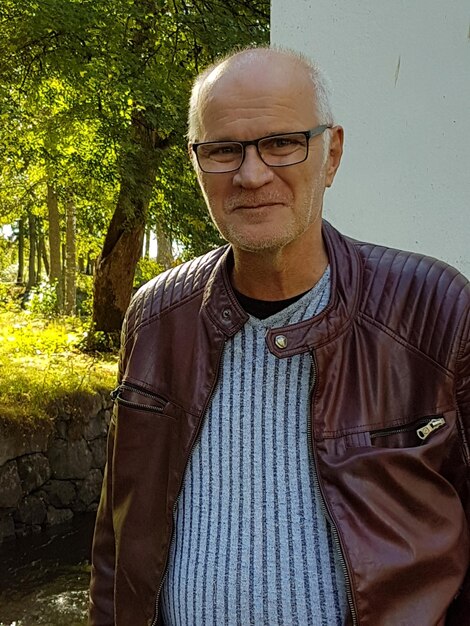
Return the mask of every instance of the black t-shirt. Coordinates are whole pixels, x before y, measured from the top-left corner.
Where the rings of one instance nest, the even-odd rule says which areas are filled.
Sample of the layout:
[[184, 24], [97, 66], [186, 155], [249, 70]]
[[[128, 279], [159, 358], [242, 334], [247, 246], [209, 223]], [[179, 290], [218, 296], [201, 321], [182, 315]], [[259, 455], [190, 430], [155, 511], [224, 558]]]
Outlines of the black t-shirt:
[[265, 319], [283, 310], [301, 298], [306, 292], [300, 294], [288, 299], [272, 301], [261, 300], [252, 298], [242, 294], [234, 289], [235, 294], [241, 306], [247, 313], [259, 319]]

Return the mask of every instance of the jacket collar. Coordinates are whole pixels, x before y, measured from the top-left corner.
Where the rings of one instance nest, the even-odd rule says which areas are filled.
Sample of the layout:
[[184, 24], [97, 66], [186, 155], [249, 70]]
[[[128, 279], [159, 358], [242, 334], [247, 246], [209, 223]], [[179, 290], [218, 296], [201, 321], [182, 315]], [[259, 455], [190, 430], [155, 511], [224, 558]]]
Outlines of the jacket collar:
[[[323, 221], [323, 235], [331, 270], [331, 292], [329, 304], [319, 315], [290, 326], [273, 328], [267, 332], [266, 341], [271, 352], [280, 358], [287, 357], [314, 349], [332, 341], [348, 328], [357, 310], [362, 276], [359, 254], [352, 241], [344, 237], [327, 222]], [[203, 308], [213, 323], [229, 339], [243, 327], [249, 316], [241, 307], [233, 291], [229, 277], [233, 263], [231, 247], [229, 245], [216, 264], [205, 289], [204, 295]], [[286, 347], [279, 347], [280, 343]]]

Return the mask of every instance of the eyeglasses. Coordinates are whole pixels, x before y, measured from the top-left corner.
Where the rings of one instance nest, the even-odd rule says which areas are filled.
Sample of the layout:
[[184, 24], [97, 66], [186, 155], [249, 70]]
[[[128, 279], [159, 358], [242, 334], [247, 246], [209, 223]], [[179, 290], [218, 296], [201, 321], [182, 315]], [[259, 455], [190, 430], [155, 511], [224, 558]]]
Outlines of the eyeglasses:
[[332, 125], [320, 125], [312, 129], [306, 131], [272, 135], [249, 141], [217, 141], [197, 143], [193, 143], [191, 147], [195, 154], [200, 168], [205, 173], [225, 173], [238, 170], [244, 162], [247, 146], [254, 145], [262, 161], [269, 167], [283, 167], [300, 163], [307, 159], [310, 139], [323, 133], [328, 128]]

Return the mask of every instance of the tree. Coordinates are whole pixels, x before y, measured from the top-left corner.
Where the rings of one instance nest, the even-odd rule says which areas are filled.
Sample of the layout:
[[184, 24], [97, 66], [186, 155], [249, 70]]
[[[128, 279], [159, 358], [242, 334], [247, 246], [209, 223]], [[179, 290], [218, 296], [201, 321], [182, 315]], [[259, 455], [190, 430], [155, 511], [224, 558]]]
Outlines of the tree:
[[60, 217], [59, 212], [57, 195], [52, 185], [48, 183], [47, 188], [47, 200], [49, 231], [49, 242], [50, 268], [49, 279], [55, 286], [57, 297], [57, 304], [59, 311], [62, 310], [63, 302], [62, 276], [61, 253]]
[[72, 198], [68, 198], [65, 204], [66, 210], [66, 241], [65, 248], [66, 252], [65, 256], [66, 260], [65, 267], [65, 313], [68, 315], [74, 315], [76, 306], [76, 216], [76, 207]]
[[132, 289], [136, 264], [141, 255], [147, 212], [157, 171], [157, 151], [165, 148], [166, 140], [160, 140], [156, 132], [146, 126], [144, 119], [136, 115], [132, 120], [133, 148], [126, 153], [122, 168], [119, 198], [104, 243], [95, 274], [93, 310], [93, 319], [96, 329], [104, 331], [115, 331], [120, 329], [124, 313], [128, 306]]
[[150, 200], [157, 181], [158, 168], [162, 161], [164, 151], [177, 143], [176, 137], [182, 137], [190, 84], [201, 63], [212, 60], [217, 52], [223, 52], [237, 43], [247, 43], [264, 38], [267, 34], [266, 23], [259, 18], [265, 17], [266, 3], [246, 3], [238, 2], [228, 5], [208, 1], [204, 3], [173, 2], [170, 9], [147, 0], [134, 1], [133, 27], [128, 40], [129, 66], [138, 71], [139, 79], [138, 83], [128, 82], [132, 105], [130, 129], [133, 147], [127, 152], [121, 180], [121, 195], [107, 234], [95, 277], [94, 320], [97, 330], [118, 331], [130, 298], [135, 267], [140, 254]]
[[[186, 109], [190, 84], [200, 67], [234, 46], [267, 41], [269, 4], [266, 0], [223, 2], [219, 0], [93, 0], [3, 0], [0, 11], [0, 151], [5, 148], [0, 166], [0, 193], [2, 197], [2, 170], [19, 183], [20, 169], [35, 212], [46, 215], [47, 184], [54, 189], [60, 209], [66, 201], [68, 191], [73, 190], [76, 208], [76, 243], [79, 258], [93, 258], [101, 245], [101, 253], [96, 265], [94, 317], [98, 330], [118, 330], [130, 297], [135, 266], [141, 252], [144, 227], [151, 221], [153, 230], [177, 242], [184, 254], [199, 253], [219, 241], [195, 188], [195, 178], [187, 164], [184, 143]], [[17, 202], [10, 215], [18, 220], [23, 210]]]
[[18, 264], [17, 279], [16, 281], [18, 285], [22, 285], [24, 280], [24, 229], [25, 231], [24, 219], [22, 216], [18, 221], [18, 233], [17, 237], [18, 245]]
[[38, 276], [36, 268], [36, 259], [37, 239], [36, 218], [32, 212], [28, 212], [28, 223], [29, 245], [28, 275], [27, 286], [27, 290], [29, 290], [36, 285]]
[[157, 263], [164, 267], [168, 269], [172, 265], [173, 261], [172, 244], [171, 239], [165, 231], [159, 221], [156, 225], [157, 243]]

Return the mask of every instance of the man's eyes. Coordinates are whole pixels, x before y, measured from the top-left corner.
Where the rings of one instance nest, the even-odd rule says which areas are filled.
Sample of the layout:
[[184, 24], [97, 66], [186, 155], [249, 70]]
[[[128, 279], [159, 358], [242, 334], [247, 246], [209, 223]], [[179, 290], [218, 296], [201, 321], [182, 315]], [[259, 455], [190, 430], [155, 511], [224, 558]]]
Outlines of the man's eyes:
[[265, 141], [264, 146], [267, 149], [279, 149], [292, 147], [293, 148], [297, 147], [302, 144], [302, 140], [297, 136], [277, 136]]
[[240, 147], [239, 146], [229, 145], [221, 145], [213, 148], [213, 152], [221, 154], [228, 155], [241, 152], [240, 151]]
[[211, 144], [213, 145], [204, 146], [203, 151], [204, 156], [208, 158], [224, 157], [237, 156], [240, 154], [241, 150], [240, 146], [236, 144]]
[[[268, 153], [284, 155], [289, 154], [305, 145], [305, 136], [295, 134], [293, 135], [282, 135], [265, 138], [260, 140], [259, 147], [262, 153], [270, 154]], [[219, 143], [214, 142], [199, 146], [199, 156], [203, 158], [219, 161], [226, 161], [240, 158], [243, 149], [241, 144], [233, 142]]]

